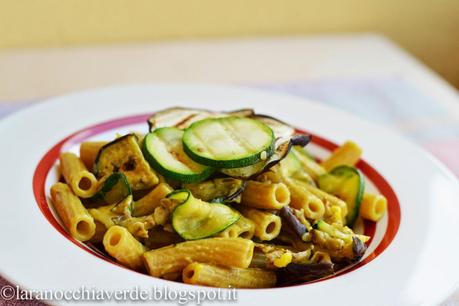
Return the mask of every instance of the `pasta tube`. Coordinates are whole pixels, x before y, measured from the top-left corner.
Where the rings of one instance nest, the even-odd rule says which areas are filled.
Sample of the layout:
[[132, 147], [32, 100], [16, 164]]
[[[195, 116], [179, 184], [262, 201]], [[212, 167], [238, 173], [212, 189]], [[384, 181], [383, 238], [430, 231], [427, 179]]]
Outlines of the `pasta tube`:
[[304, 187], [308, 184], [302, 184], [298, 182], [292, 180], [288, 180], [288, 187], [291, 193], [291, 201], [290, 206], [294, 208], [299, 210], [303, 210], [305, 217], [309, 219], [316, 220], [320, 219], [324, 216], [325, 210], [325, 206], [321, 199], [309, 191]]
[[94, 163], [97, 155], [99, 151], [102, 147], [103, 146], [109, 142], [103, 141], [89, 141], [87, 142], [82, 142], [79, 150], [80, 158], [83, 163], [86, 167], [88, 169], [93, 169]]
[[303, 184], [302, 186], [308, 191], [323, 201], [321, 202], [327, 203], [332, 206], [337, 206], [341, 208], [341, 212], [343, 219], [343, 221], [348, 212], [347, 205], [344, 201], [320, 189], [316, 187], [308, 185], [309, 184]]
[[209, 238], [200, 240], [188, 241], [146, 252], [143, 256], [145, 264], [150, 275], [160, 277], [166, 274], [182, 271], [187, 265], [195, 261], [199, 262], [231, 267], [247, 268], [251, 261], [253, 253], [254, 244], [251, 240], [239, 238]]
[[148, 231], [156, 225], [153, 215], [147, 215], [149, 216], [135, 217], [131, 217], [123, 219], [117, 223], [120, 224], [118, 225], [125, 227], [134, 237], [141, 238], [148, 238], [149, 234], [148, 235]]
[[56, 183], [51, 188], [51, 195], [53, 206], [67, 229], [74, 238], [81, 241], [87, 241], [95, 234], [96, 226], [94, 220], [84, 207], [78, 197], [74, 195], [67, 184], [61, 183]]
[[166, 183], [161, 183], [156, 186], [153, 190], [143, 197], [134, 203], [133, 214], [135, 217], [147, 215], [151, 214], [156, 210], [154, 209], [160, 205], [160, 200], [164, 198], [174, 190]]
[[360, 215], [362, 218], [370, 220], [376, 222], [381, 219], [387, 209], [387, 199], [382, 195], [377, 194], [365, 193], [361, 204], [360, 211]]
[[271, 213], [250, 208], [242, 208], [241, 213], [247, 218], [253, 221], [255, 225], [254, 235], [261, 240], [267, 241], [271, 240], [275, 238], [279, 235], [281, 228], [282, 223], [280, 217]]
[[345, 165], [354, 166], [359, 160], [362, 153], [362, 149], [353, 141], [348, 141], [334, 151], [331, 156], [326, 159], [322, 162], [322, 166], [328, 171], [330, 171], [334, 168], [341, 165]]
[[254, 222], [242, 216], [241, 216], [239, 220], [235, 223], [218, 234], [216, 236], [220, 237], [233, 238], [239, 237], [247, 239], [252, 239], [253, 235], [254, 237], [255, 226]]
[[341, 208], [337, 206], [332, 206], [328, 205], [326, 208], [326, 213], [324, 217], [324, 220], [328, 223], [330, 224], [337, 223], [341, 225], [343, 225], [343, 221], [342, 212]]
[[263, 209], [280, 209], [285, 205], [289, 204], [290, 200], [290, 193], [286, 185], [282, 183], [272, 184], [253, 181], [248, 181], [246, 186], [242, 194], [242, 203], [247, 206]]
[[115, 258], [119, 262], [133, 269], [138, 270], [142, 270], [143, 266], [142, 254], [145, 252], [145, 248], [139, 241], [135, 239], [132, 235], [126, 228], [116, 225], [109, 228], [105, 234], [103, 239], [103, 243], [104, 247], [108, 254]]
[[96, 221], [100, 223], [105, 226], [106, 230], [107, 229], [115, 224], [113, 220], [113, 218], [120, 216], [120, 214], [113, 212], [113, 208], [117, 205], [115, 204], [110, 204], [112, 205], [107, 205], [96, 208], [87, 209], [90, 214], [94, 219]]
[[229, 268], [219, 267], [212, 265], [194, 262], [188, 265], [183, 271], [182, 278], [185, 283], [192, 284], [216, 287], [221, 287], [226, 288], [230, 287], [239, 288], [265, 288], [274, 286], [276, 282], [276, 274], [273, 272], [255, 268]]
[[83, 163], [76, 155], [72, 153], [67, 152], [60, 155], [60, 165], [62, 174], [65, 180], [72, 190], [76, 195], [82, 198], [88, 198], [92, 196], [96, 193], [98, 185], [97, 180], [93, 174], [89, 172]]

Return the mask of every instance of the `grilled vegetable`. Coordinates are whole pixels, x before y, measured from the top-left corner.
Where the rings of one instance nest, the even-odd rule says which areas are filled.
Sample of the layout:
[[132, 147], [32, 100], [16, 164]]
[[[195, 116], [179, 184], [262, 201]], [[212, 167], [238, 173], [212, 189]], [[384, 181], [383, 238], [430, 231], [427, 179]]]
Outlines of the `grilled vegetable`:
[[329, 262], [317, 262], [319, 263], [300, 264], [292, 263], [288, 265], [284, 268], [279, 270], [277, 274], [278, 276], [278, 285], [286, 285], [301, 282], [305, 282], [321, 278], [330, 275], [334, 274], [334, 267], [333, 263]]
[[353, 251], [355, 255], [354, 260], [355, 261], [359, 261], [363, 256], [366, 251], [367, 247], [366, 246], [362, 241], [361, 239], [356, 237], [357, 236], [353, 236]]
[[238, 179], [230, 178], [217, 178], [212, 180], [206, 181], [199, 183], [185, 184], [183, 187], [191, 191], [194, 197], [198, 198], [204, 201], [211, 202], [219, 202], [223, 203], [228, 202], [240, 202], [240, 196], [242, 193], [246, 184], [244, 181]]
[[285, 179], [294, 179], [299, 181], [304, 182], [310, 185], [315, 186], [315, 182], [311, 177], [305, 170], [302, 165], [293, 147], [289, 153], [280, 163], [280, 172]]
[[302, 143], [309, 141], [310, 137], [306, 135], [295, 135], [291, 140], [286, 140], [282, 139], [276, 140], [274, 145], [275, 149], [274, 153], [271, 157], [264, 161], [259, 162], [253, 165], [245, 167], [229, 169], [219, 169], [222, 173], [232, 177], [244, 179], [250, 179], [268, 170], [277, 164], [287, 156], [290, 151], [292, 147], [292, 139], [296, 139], [297, 140], [301, 138]]
[[352, 232], [348, 233], [346, 233], [336, 227], [329, 224], [322, 220], [320, 220], [315, 223], [314, 222], [313, 228], [321, 231], [326, 233], [332, 237], [335, 238], [340, 239], [347, 243], [351, 243], [353, 235]]
[[153, 169], [154, 169], [165, 177], [176, 181], [188, 183], [206, 180], [212, 173], [214, 169], [197, 163], [187, 156], [183, 150], [182, 139], [184, 132], [177, 128], [169, 127], [155, 129], [155, 131], [146, 135], [143, 144], [143, 152], [145, 157]]
[[311, 246], [301, 251], [297, 251], [284, 247], [276, 245], [256, 244], [250, 267], [265, 269], [270, 270], [275, 270], [279, 278], [278, 285], [287, 285], [293, 283], [309, 281], [323, 277], [334, 273], [334, 266], [328, 254], [318, 251], [312, 251], [315, 249]]
[[125, 198], [132, 193], [129, 183], [125, 175], [120, 172], [116, 172], [107, 177], [107, 178], [102, 184], [101, 188], [97, 192], [97, 193], [87, 200], [91, 203], [98, 204], [114, 204], [119, 202]]
[[167, 198], [178, 203], [172, 214], [172, 225], [175, 231], [183, 238], [187, 240], [194, 240], [209, 237], [225, 229], [234, 223], [240, 218], [240, 214], [224, 204], [212, 203], [208, 203], [195, 198], [189, 190], [183, 189], [171, 193]]
[[317, 180], [319, 176], [327, 173], [325, 169], [318, 163], [317, 163], [311, 155], [303, 148], [299, 146], [293, 146], [292, 151], [300, 163], [303, 169], [313, 180]]
[[210, 117], [213, 114], [209, 111], [197, 109], [186, 108], [176, 107], [166, 109], [156, 113], [149, 118], [148, 121], [150, 131], [153, 131], [158, 128], [166, 127], [170, 127], [185, 128], [195, 121]]
[[181, 242], [183, 242], [183, 240], [177, 233], [173, 232], [166, 231], [160, 227], [154, 227], [148, 231], [148, 237], [149, 238], [145, 239], [145, 244], [148, 249], [155, 249]]
[[353, 227], [359, 213], [361, 203], [363, 199], [365, 185], [363, 176], [356, 168], [343, 165], [335, 168], [327, 174], [322, 175], [318, 177], [318, 184], [321, 189], [328, 193], [330, 193], [345, 201], [347, 205], [348, 211], [346, 218], [346, 223], [349, 227]]
[[248, 166], [231, 168], [223, 168], [219, 171], [234, 178], [251, 178], [269, 169], [285, 157], [289, 151], [292, 145], [305, 146], [310, 140], [310, 136], [304, 135], [296, 135], [293, 127], [283, 122], [272, 117], [257, 114], [251, 109], [243, 109], [230, 112], [214, 112], [205, 110], [175, 107], [156, 113], [149, 118], [148, 122], [151, 132], [157, 128], [171, 126], [177, 127], [183, 129], [188, 127], [193, 123], [208, 118], [218, 118], [232, 116], [252, 118], [267, 125], [273, 130], [275, 139], [275, 150], [273, 155], [267, 159]]
[[313, 161], [315, 161], [316, 160], [314, 156], [308, 151], [304, 147], [304, 145], [295, 145], [293, 149], [294, 149], [295, 153], [299, 155], [309, 159]]
[[262, 122], [271, 128], [275, 136], [276, 140], [284, 140], [282, 141], [290, 140], [291, 138], [295, 133], [295, 128], [294, 128], [290, 125], [275, 118], [265, 115], [257, 114], [250, 117], [257, 120], [258, 121]]
[[308, 231], [305, 225], [300, 222], [300, 221], [295, 215], [292, 211], [292, 209], [288, 206], [284, 206], [280, 211], [280, 215], [282, 219], [286, 222], [291, 230], [301, 238], [303, 238], [304, 234], [306, 234]]
[[272, 130], [266, 125], [256, 120], [240, 117], [231, 116], [229, 117], [204, 119], [194, 123], [190, 127], [186, 129], [183, 138], [184, 151], [195, 161], [205, 165], [220, 168], [234, 168], [252, 165], [262, 160], [265, 160], [273, 154], [274, 146], [274, 136]]
[[163, 127], [176, 127], [181, 129], [185, 129], [195, 122], [203, 119], [217, 117], [233, 116], [244, 117], [249, 117], [254, 115], [254, 111], [251, 109], [244, 109], [228, 112], [214, 112], [206, 110], [188, 108], [174, 107], [156, 113], [148, 119], [148, 123], [150, 131], [154, 131], [155, 129]]
[[366, 250], [365, 242], [367, 242], [369, 238], [368, 236], [360, 235], [355, 234], [352, 230], [345, 226], [344, 227], [337, 224], [329, 224], [322, 220], [316, 222], [313, 226], [314, 229], [310, 232], [312, 241], [319, 247], [325, 249], [330, 255], [335, 262], [348, 263], [352, 263], [358, 261], [362, 257]]
[[126, 176], [130, 186], [134, 190], [141, 190], [150, 188], [158, 183], [158, 178], [144, 158], [138, 143], [137, 135], [132, 134], [128, 134], [113, 141], [103, 146], [100, 150], [95, 160], [94, 171], [97, 177], [100, 178], [116, 172], [121, 172]]

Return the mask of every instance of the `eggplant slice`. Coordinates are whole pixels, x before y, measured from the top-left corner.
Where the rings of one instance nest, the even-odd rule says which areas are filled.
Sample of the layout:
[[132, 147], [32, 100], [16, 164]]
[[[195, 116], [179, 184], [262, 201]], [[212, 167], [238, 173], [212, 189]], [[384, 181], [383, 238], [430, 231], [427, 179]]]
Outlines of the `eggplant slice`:
[[254, 115], [253, 109], [242, 109], [229, 112], [215, 112], [207, 110], [199, 109], [177, 107], [173, 107], [158, 112], [152, 115], [148, 120], [149, 130], [152, 131], [157, 128], [164, 127], [176, 127], [182, 129], [189, 127], [193, 123], [200, 120], [213, 117], [224, 117], [228, 116], [251, 117]]
[[246, 182], [238, 179], [225, 177], [227, 178], [215, 178], [215, 179], [197, 183], [184, 184], [183, 187], [190, 190], [194, 197], [198, 198], [204, 201], [211, 202], [215, 202], [226, 203], [235, 202], [239, 203], [240, 201], [241, 195], [245, 187]]
[[293, 232], [302, 240], [304, 233], [305, 235], [308, 231], [305, 225], [300, 222], [300, 221], [295, 215], [292, 210], [289, 206], [284, 206], [280, 211], [280, 215], [281, 217], [286, 223]]
[[334, 267], [333, 263], [323, 262], [318, 263], [300, 264], [295, 263], [291, 263], [284, 268], [278, 270], [277, 274], [278, 278], [277, 284], [283, 286], [301, 282], [306, 282], [318, 279], [327, 276], [334, 274]]

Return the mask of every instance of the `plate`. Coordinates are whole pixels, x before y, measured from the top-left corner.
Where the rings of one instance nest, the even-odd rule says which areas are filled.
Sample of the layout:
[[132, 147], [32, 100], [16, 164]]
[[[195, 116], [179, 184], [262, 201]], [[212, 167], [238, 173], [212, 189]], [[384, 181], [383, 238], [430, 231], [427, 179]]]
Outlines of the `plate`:
[[[459, 279], [459, 247], [455, 224], [459, 214], [459, 183], [449, 171], [431, 156], [394, 133], [345, 113], [299, 98], [244, 88], [208, 85], [181, 84], [177, 85], [148, 85], [110, 88], [73, 94], [49, 100], [10, 117], [0, 123], [1, 156], [3, 174], [0, 178], [3, 217], [0, 226], [0, 236], [3, 246], [0, 255], [0, 273], [12, 282], [28, 289], [62, 292], [102, 292], [108, 299], [117, 299], [109, 293], [124, 291], [139, 299], [147, 298], [170, 304], [166, 299], [194, 301], [201, 294], [212, 300], [214, 294], [228, 299], [229, 290], [198, 287], [157, 279], [123, 268], [69, 237], [59, 222], [47, 200], [49, 187], [56, 179], [56, 159], [60, 151], [75, 150], [78, 143], [87, 139], [110, 139], [118, 132], [138, 131], [145, 132], [147, 128], [145, 120], [154, 111], [173, 106], [197, 107], [218, 110], [230, 110], [250, 107], [259, 112], [277, 117], [313, 135], [312, 152], [322, 158], [339, 144], [349, 139], [356, 141], [364, 150], [363, 160], [357, 165], [367, 177], [370, 188], [384, 193], [389, 201], [389, 212], [381, 222], [366, 224], [366, 231], [374, 236], [363, 261], [333, 277], [302, 285], [280, 288], [249, 290], [237, 290], [237, 304], [247, 305], [248, 301], [273, 305], [284, 303], [298, 304], [302, 301], [318, 304], [391, 305], [436, 304], [453, 291]], [[136, 300], [133, 296], [121, 296], [122, 300]], [[61, 303], [59, 296], [53, 296], [55, 303]], [[95, 302], [88, 298], [85, 303]]]

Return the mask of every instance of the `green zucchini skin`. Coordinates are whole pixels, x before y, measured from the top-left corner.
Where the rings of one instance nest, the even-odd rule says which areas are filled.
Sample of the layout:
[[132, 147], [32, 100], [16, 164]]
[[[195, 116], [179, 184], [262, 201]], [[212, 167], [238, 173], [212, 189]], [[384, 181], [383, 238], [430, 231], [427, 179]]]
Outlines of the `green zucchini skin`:
[[247, 182], [242, 180], [229, 177], [223, 178], [216, 178], [211, 180], [207, 180], [203, 182], [187, 184], [183, 184], [182, 187], [187, 189], [191, 192], [193, 196], [207, 202], [218, 203], [234, 203], [232, 202], [240, 203], [242, 193], [245, 188]]
[[[171, 127], [165, 127], [163, 128], [159, 128], [145, 136], [142, 145], [142, 151], [145, 158], [153, 169], [155, 170], [165, 177], [171, 180], [184, 183], [191, 183], [204, 181], [213, 174], [214, 170], [213, 168], [207, 166], [199, 165], [185, 155], [181, 144], [183, 132], [177, 128]], [[187, 160], [181, 162], [186, 162], [189, 164], [193, 164], [193, 167], [201, 171], [184, 171], [179, 169], [175, 169], [163, 159], [162, 161], [160, 155], [155, 148], [154, 141], [163, 134], [168, 134], [173, 137], [178, 141], [180, 145], [168, 149], [180, 155]], [[172, 153], [166, 158], [174, 158]]]
[[123, 173], [119, 172], [115, 172], [108, 177], [105, 181], [100, 189], [91, 197], [87, 200], [91, 203], [99, 203], [112, 204], [117, 203], [126, 198], [127, 196], [132, 194], [132, 190], [126, 177]]
[[[226, 205], [218, 203], [208, 203], [195, 198], [189, 190], [185, 189], [181, 189], [170, 193], [166, 198], [179, 201], [178, 205], [174, 209], [172, 213], [172, 226], [177, 233], [185, 240], [195, 240], [210, 237], [224, 230], [239, 220], [240, 216], [241, 215]], [[203, 213], [200, 217], [199, 213]]]
[[[262, 122], [253, 119], [241, 117], [229, 116], [230, 117], [211, 118], [198, 121], [190, 125], [185, 131], [183, 138], [184, 152], [198, 163], [216, 168], [224, 168], [228, 169], [233, 168], [237, 168], [249, 166], [268, 158], [274, 153], [274, 134], [271, 128]], [[246, 156], [230, 157], [227, 158], [223, 157], [209, 157], [207, 153], [199, 152], [203, 150], [196, 146], [192, 139], [195, 130], [202, 125], [211, 125], [211, 123], [220, 123], [222, 124], [238, 120], [243, 120], [258, 128], [270, 138], [269, 143], [257, 148], [256, 152], [248, 152]]]
[[[333, 169], [328, 173], [318, 177], [318, 182], [319, 188], [340, 198], [346, 202], [348, 209], [348, 213], [346, 217], [346, 225], [352, 228], [354, 226], [355, 222], [359, 215], [360, 208], [363, 198], [365, 187], [365, 182], [363, 176], [359, 170], [353, 167], [345, 165], [341, 165]], [[350, 186], [354, 188], [349, 194], [349, 190], [343, 190], [343, 184], [350, 184]]]
[[352, 234], [344, 233], [337, 228], [332, 225], [327, 223], [323, 220], [319, 220], [313, 224], [313, 228], [329, 234], [331, 237], [340, 239], [348, 243], [352, 242], [352, 238], [353, 236]]

